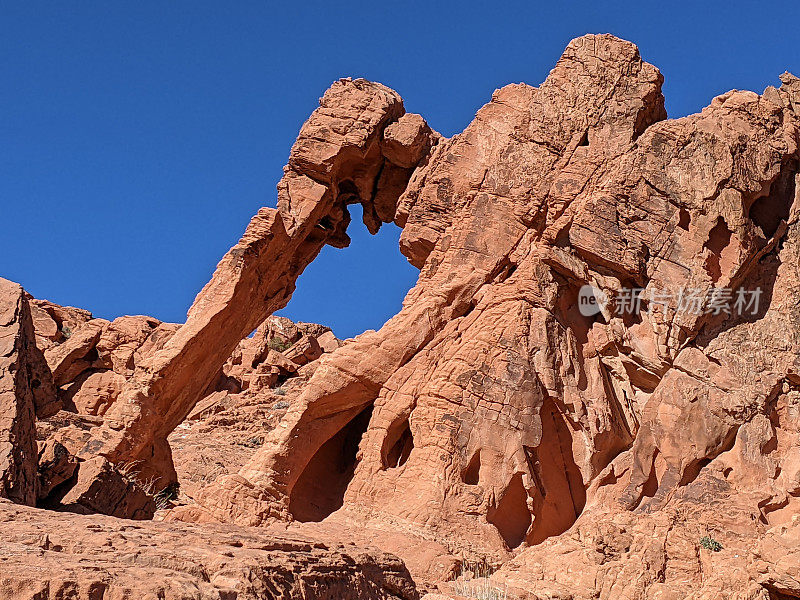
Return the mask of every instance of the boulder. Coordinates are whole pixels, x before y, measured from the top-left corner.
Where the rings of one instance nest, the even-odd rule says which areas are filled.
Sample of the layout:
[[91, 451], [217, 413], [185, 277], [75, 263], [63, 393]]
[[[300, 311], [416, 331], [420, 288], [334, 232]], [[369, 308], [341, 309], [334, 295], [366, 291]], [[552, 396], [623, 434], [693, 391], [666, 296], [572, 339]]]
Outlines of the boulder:
[[134, 472], [124, 473], [100, 456], [79, 463], [76, 482], [65, 495], [58, 499], [57, 508], [83, 514], [98, 513], [126, 519], [151, 519], [156, 509], [156, 505], [151, 492], [145, 491], [137, 481]]
[[293, 344], [294, 345], [283, 353], [287, 359], [299, 365], [304, 365], [317, 359], [321, 356], [323, 352], [316, 338], [308, 335], [303, 335], [300, 339]]
[[38, 460], [38, 476], [39, 480], [38, 495], [39, 500], [45, 500], [58, 486], [71, 479], [75, 474], [79, 462], [72, 456], [64, 445], [56, 441], [51, 441], [40, 442]]
[[427, 155], [437, 136], [420, 115], [407, 113], [395, 122], [386, 127], [381, 145], [383, 154], [390, 162], [399, 167], [406, 169], [416, 167], [422, 158]]
[[111, 370], [89, 370], [76, 377], [75, 381], [66, 386], [62, 394], [63, 402], [67, 408], [81, 414], [102, 416], [120, 395], [126, 380], [124, 376]]
[[93, 319], [82, 324], [66, 338], [64, 342], [48, 349], [44, 354], [56, 385], [60, 387], [74, 380], [83, 372], [95, 366], [99, 366], [96, 346], [104, 329], [108, 326], [109, 322], [103, 319]]

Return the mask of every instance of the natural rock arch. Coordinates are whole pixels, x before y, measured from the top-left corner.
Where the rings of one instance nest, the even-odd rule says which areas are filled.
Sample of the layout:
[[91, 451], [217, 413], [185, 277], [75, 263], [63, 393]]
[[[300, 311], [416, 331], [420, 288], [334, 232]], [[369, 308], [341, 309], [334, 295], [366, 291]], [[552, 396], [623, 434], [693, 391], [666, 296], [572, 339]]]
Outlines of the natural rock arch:
[[[629, 508], [662, 503], [729, 447], [741, 422], [722, 411], [722, 394], [699, 374], [727, 382], [732, 373], [691, 345], [700, 332], [722, 327], [708, 315], [682, 314], [674, 304], [618, 316], [607, 307], [594, 317], [581, 316], [575, 302], [578, 288], [589, 283], [612, 296], [632, 286], [651, 292], [681, 283], [701, 290], [738, 285], [780, 244], [796, 193], [797, 139], [792, 88], [763, 97], [739, 91], [719, 98], [702, 114], [666, 121], [659, 71], [641, 60], [636, 46], [609, 36], [588, 36], [573, 41], [540, 88], [519, 84], [499, 89], [465, 132], [445, 141], [432, 132], [418, 115], [405, 115], [399, 97], [388, 88], [360, 80], [335, 83], [300, 133], [279, 188], [278, 211], [262, 209], [192, 306], [186, 325], [138, 368], [106, 416], [104, 426], [72, 441], [75, 454], [100, 451], [114, 462], [143, 461], [147, 471], [169, 481], [169, 449], [164, 438], [183, 418], [239, 340], [288, 299], [298, 275], [324, 245], [346, 246], [347, 204], [360, 202], [369, 231], [392, 221], [403, 227], [400, 249], [421, 272], [401, 311], [376, 332], [367, 332], [324, 358], [281, 424], [238, 475], [225, 477], [201, 492], [197, 505], [174, 511], [171, 518], [228, 520], [256, 526], [279, 519], [318, 520], [338, 509], [402, 522], [410, 531], [433, 532], [453, 549], [478, 547], [501, 554], [524, 543], [535, 544], [570, 527], [606, 481], [620, 481], [622, 502]], [[349, 457], [329, 495], [312, 508], [307, 503], [314, 476], [338, 455]], [[674, 415], [677, 423], [708, 425], [689, 446], [680, 428], [664, 429], [661, 410]], [[676, 392], [699, 401], [673, 407]], [[625, 477], [608, 473], [625, 463]]]
[[[498, 90], [464, 133], [437, 143], [411, 174], [395, 206], [394, 221], [404, 227], [400, 248], [422, 272], [399, 313], [378, 332], [367, 332], [324, 359], [285, 418], [286, 428], [274, 432], [241, 473], [208, 486], [194, 506], [176, 512], [174, 518], [232, 520], [253, 525], [292, 517], [287, 502], [319, 450], [367, 406], [373, 410], [341, 510], [402, 521], [408, 528], [433, 531], [453, 548], [477, 546], [500, 552], [526, 541], [533, 545], [570, 527], [591, 499], [588, 489], [615, 458], [636, 443], [629, 493], [639, 503], [637, 492], [649, 479], [649, 467], [640, 478], [638, 464], [650, 465], [651, 416], [644, 404], [656, 398], [679, 350], [701, 329], [709, 317], [678, 314], [674, 308], [619, 316], [607, 311], [591, 319], [580, 315], [574, 302], [579, 287], [589, 282], [612, 295], [624, 287], [663, 288], [677, 282], [705, 289], [742, 282], [765, 243], [763, 227], [756, 232], [746, 215], [755, 197], [767, 190], [796, 153], [777, 120], [767, 114], [785, 110], [745, 94], [724, 98], [701, 114], [666, 122], [659, 71], [641, 60], [635, 46], [608, 36], [587, 36], [572, 42], [550, 76], [539, 88], [516, 84]], [[737, 141], [741, 135], [782, 151], [784, 156], [753, 157]], [[653, 497], [664, 496], [682, 482], [668, 467]], [[716, 159], [705, 144], [723, 149]], [[764, 117], [739, 119], [745, 113]]]

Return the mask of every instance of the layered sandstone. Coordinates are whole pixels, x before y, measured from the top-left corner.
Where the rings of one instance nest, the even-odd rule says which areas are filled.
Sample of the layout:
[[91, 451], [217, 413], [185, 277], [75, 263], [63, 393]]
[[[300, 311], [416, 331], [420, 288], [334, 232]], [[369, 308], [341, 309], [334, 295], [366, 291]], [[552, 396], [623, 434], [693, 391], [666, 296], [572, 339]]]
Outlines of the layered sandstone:
[[397, 558], [378, 551], [324, 544], [295, 537], [274, 535], [233, 527], [203, 527], [126, 521], [100, 516], [72, 516], [67, 520], [62, 515], [16, 506], [0, 500], [0, 526], [3, 532], [2, 562], [4, 571], [0, 575], [0, 597], [4, 600], [37, 600], [45, 598], [127, 598], [141, 600], [164, 598], [179, 600], [364, 600], [415, 600], [419, 597], [405, 567]]

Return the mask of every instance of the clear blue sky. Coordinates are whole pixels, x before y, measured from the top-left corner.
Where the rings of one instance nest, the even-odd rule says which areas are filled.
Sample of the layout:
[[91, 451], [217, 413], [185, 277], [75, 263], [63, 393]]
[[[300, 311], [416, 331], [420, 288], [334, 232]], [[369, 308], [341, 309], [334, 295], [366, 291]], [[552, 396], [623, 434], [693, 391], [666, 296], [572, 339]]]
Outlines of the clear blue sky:
[[[168, 321], [179, 321], [225, 251], [236, 242], [252, 214], [262, 205], [275, 205], [275, 186], [299, 128], [331, 81], [343, 76], [365, 77], [391, 86], [403, 96], [407, 110], [423, 114], [433, 127], [449, 137], [463, 129], [496, 88], [513, 81], [539, 85], [571, 38], [590, 32], [609, 32], [638, 43], [643, 57], [663, 70], [668, 112], [674, 117], [698, 111], [716, 95], [733, 88], [761, 91], [787, 69], [800, 75], [800, 1], [771, 2], [473, 2], [254, 2], [152, 1], [0, 2], [0, 276], [20, 282], [35, 296], [84, 307], [107, 319], [124, 314], [149, 314]], [[417, 273], [397, 251], [398, 229], [391, 224], [372, 238], [354, 214], [349, 250], [327, 249], [301, 278], [286, 316], [329, 324], [341, 338], [377, 327], [396, 311]]]

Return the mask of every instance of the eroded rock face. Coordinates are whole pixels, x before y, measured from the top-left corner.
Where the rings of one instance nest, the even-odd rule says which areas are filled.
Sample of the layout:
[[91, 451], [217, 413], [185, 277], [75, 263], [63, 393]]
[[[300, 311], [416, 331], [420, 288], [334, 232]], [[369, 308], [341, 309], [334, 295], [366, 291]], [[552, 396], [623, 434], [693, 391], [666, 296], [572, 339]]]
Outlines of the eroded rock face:
[[[84, 414], [75, 427], [57, 428], [48, 444], [59, 442], [74, 461], [57, 460], [55, 444], [42, 447], [54, 481], [68, 476], [73, 461], [98, 467], [72, 494], [103, 498], [102, 470], [136, 466], [135, 477], [163, 488], [176, 481], [170, 444], [181, 445], [182, 465], [193, 464], [206, 428], [233, 427], [222, 441], [243, 437], [245, 451], [226, 447], [219, 479], [182, 466], [182, 476], [192, 480], [190, 503], [171, 510], [167, 519], [262, 526], [294, 521], [293, 528], [362, 527], [389, 545], [392, 532], [435, 544], [420, 562], [414, 543], [401, 544], [403, 556], [422, 563], [419, 574], [455, 572], [442, 554], [486, 557], [495, 566], [511, 559], [491, 579], [526, 598], [715, 598], [726, 589], [741, 589], [740, 600], [769, 600], [800, 596], [798, 554], [784, 551], [795, 540], [800, 493], [800, 303], [800, 80], [786, 73], [781, 88], [723, 94], [697, 115], [667, 121], [658, 69], [642, 60], [635, 46], [606, 34], [574, 39], [542, 86], [510, 85], [498, 90], [463, 133], [443, 140], [418, 115], [406, 115], [398, 94], [378, 84], [352, 79], [334, 83], [301, 131], [278, 189], [278, 210], [259, 210], [241, 240], [222, 260], [180, 328], [133, 316], [109, 322], [41, 305], [36, 330], [65, 408]], [[360, 203], [370, 232], [391, 221], [403, 227], [399, 250], [422, 272], [399, 313], [382, 327], [341, 344], [328, 331], [267, 317], [289, 299], [298, 276], [324, 245], [347, 246], [348, 204]], [[714, 311], [720, 291], [759, 293], [759, 305]], [[591, 312], [579, 310], [587, 287], [610, 302]], [[699, 300], [699, 311], [685, 305], [687, 289]]]
[[37, 454], [35, 424], [35, 389], [41, 385], [41, 380], [37, 378], [36, 368], [38, 357], [29, 303], [22, 288], [17, 284], [0, 278], [0, 496], [22, 504], [34, 505], [37, 497]]
[[401, 561], [394, 556], [377, 551], [333, 546], [286, 535], [278, 535], [227, 526], [217, 528], [124, 521], [100, 516], [70, 516], [34, 510], [0, 501], [0, 527], [3, 531], [2, 559], [3, 571], [0, 597], [4, 600], [30, 600], [46, 598], [168, 598], [176, 600], [219, 600], [227, 597], [245, 600], [416, 600], [418, 596], [413, 582]]
[[[419, 282], [406, 299], [403, 310], [378, 332], [364, 334], [323, 361], [309, 382], [298, 410], [290, 410], [291, 425], [283, 438], [269, 439], [260, 455], [239, 474], [247, 480], [247, 498], [239, 514], [236, 480], [229, 480], [201, 501], [213, 514], [215, 498], [223, 499], [222, 518], [241, 517], [252, 523], [292, 513], [290, 506], [307, 503], [316, 491], [304, 488], [304, 473], [312, 473], [327, 456], [339, 453], [321, 446], [339, 432], [364, 425], [354, 436], [364, 435], [357, 468], [339, 488], [346, 491], [345, 504], [370, 513], [371, 507], [398, 511], [392, 516], [445, 531], [459, 541], [471, 536], [477, 544], [503, 549], [568, 528], [583, 507], [582, 482], [595, 476], [597, 468], [632, 442], [631, 424], [616, 408], [597, 369], [598, 359], [581, 347], [591, 325], [577, 314], [574, 302], [582, 273], [560, 273], [547, 262], [573, 260], [574, 268], [585, 263], [554, 245], [570, 210], [581, 215], [577, 193], [604, 180], [599, 165], [630, 150], [647, 125], [665, 117], [660, 91], [661, 77], [655, 68], [642, 62], [634, 46], [603, 36], [574, 41], [550, 77], [539, 89], [519, 84], [499, 90], [463, 134], [438, 144], [424, 166], [416, 170], [397, 207], [405, 226], [400, 247], [413, 263], [424, 265]], [[263, 506], [253, 507], [251, 484], [265, 490]], [[414, 489], [414, 496], [397, 503], [393, 490], [406, 486]], [[584, 446], [572, 448], [573, 431], [585, 429]], [[545, 500], [543, 484], [560, 492], [559, 501]], [[334, 497], [318, 516], [342, 501]], [[288, 499], [286, 505], [274, 502], [274, 495]], [[535, 512], [544, 516], [533, 526]]]
[[[588, 520], [598, 502], [618, 510], [656, 511], [674, 501], [700, 473], [717, 472], [735, 493], [754, 493], [760, 519], [795, 502], [794, 459], [774, 449], [791, 447], [795, 426], [791, 399], [778, 414], [774, 404], [797, 385], [797, 267], [798, 81], [786, 75], [781, 89], [727, 93], [697, 115], [666, 121], [659, 71], [641, 60], [635, 46], [609, 36], [589, 36], [573, 41], [542, 86], [512, 85], [499, 90], [463, 133], [434, 145], [412, 174], [393, 215], [404, 228], [400, 248], [422, 271], [401, 312], [377, 332], [367, 332], [323, 359], [284, 419], [245, 468], [200, 492], [197, 506], [176, 511], [175, 517], [256, 525], [289, 519], [317, 521], [337, 512], [369, 521], [397, 523], [424, 536], [434, 534], [454, 548], [497, 555], [540, 543]], [[678, 291], [688, 287], [707, 299], [714, 289], [765, 290], [760, 310], [752, 314], [695, 314], [678, 306]], [[628, 315], [605, 309], [586, 317], [578, 309], [579, 288], [588, 284], [614, 299], [637, 287], [643, 302]], [[399, 121], [384, 135], [415, 146]], [[662, 291], [674, 293], [659, 304]]]
[[[411, 171], [398, 167], [404, 176], [392, 175], [391, 182], [382, 183], [393, 169], [383, 155], [381, 143], [384, 129], [405, 114], [399, 95], [384, 86], [361, 80], [340, 80], [327, 91], [316, 110], [301, 131], [278, 189], [278, 210], [262, 208], [250, 223], [241, 241], [222, 259], [212, 280], [198, 295], [185, 323], [162, 346], [137, 365], [117, 399], [104, 414], [104, 426], [71, 445], [76, 455], [86, 456], [99, 453], [115, 463], [137, 462], [143, 476], [165, 486], [176, 480], [165, 438], [182, 422], [212, 383], [240, 341], [289, 300], [297, 277], [325, 244], [343, 248], [350, 242], [345, 232], [349, 219], [347, 204], [362, 203], [366, 225], [376, 231], [382, 220], [393, 220], [397, 200]], [[428, 129], [408, 140], [401, 135], [393, 149], [395, 159], [409, 164], [424, 145], [430, 146], [436, 138]], [[306, 363], [319, 349], [307, 348], [298, 364]], [[380, 211], [374, 204], [380, 195]]]
[[[205, 396], [168, 438], [180, 485], [178, 502], [192, 501], [203, 486], [226, 474], [235, 474], [247, 463], [263, 444], [267, 434], [281, 422], [291, 404], [296, 402], [309, 378], [317, 367], [324, 345], [327, 352], [337, 349], [341, 343], [326, 326], [308, 323], [294, 323], [285, 317], [268, 317], [253, 335], [243, 340], [226, 363], [213, 391]], [[308, 348], [316, 349], [309, 361]]]

